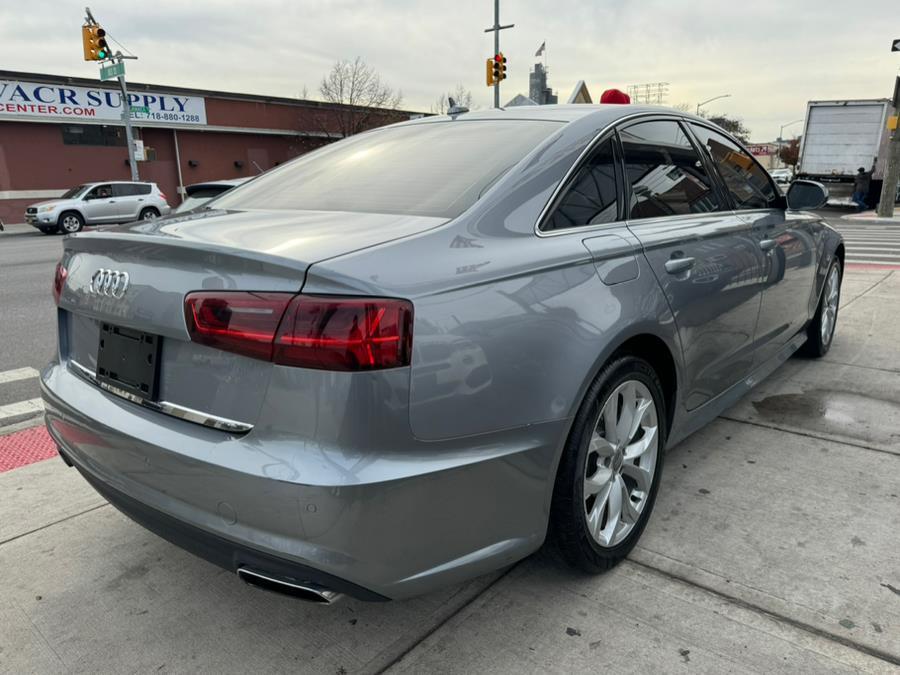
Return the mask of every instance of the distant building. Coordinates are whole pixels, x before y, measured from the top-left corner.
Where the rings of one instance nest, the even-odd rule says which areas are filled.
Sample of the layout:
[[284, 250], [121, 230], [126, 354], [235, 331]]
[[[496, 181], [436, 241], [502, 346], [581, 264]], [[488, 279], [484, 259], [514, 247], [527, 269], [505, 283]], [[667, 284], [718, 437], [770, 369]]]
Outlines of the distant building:
[[[774, 142], [753, 143], [747, 144], [747, 148], [766, 170], [770, 170], [778, 168], [784, 168], [785, 165], [778, 156], [778, 152], [780, 148], [779, 142]], [[787, 145], [786, 141], [783, 145]]]
[[504, 107], [529, 106], [535, 106], [539, 104], [530, 98], [522, 94], [518, 94], [506, 103]]
[[576, 85], [567, 101], [570, 104], [589, 104], [593, 103], [591, 95], [586, 85], [584, 80], [580, 80]]
[[[139, 162], [140, 179], [157, 183], [173, 207], [182, 201], [185, 185], [204, 181], [252, 176], [342, 137], [339, 121], [347, 107], [317, 101], [129, 82], [128, 86], [135, 138], [144, 142], [145, 160]], [[37, 201], [59, 197], [70, 188], [84, 182], [129, 180], [131, 175], [125, 131], [121, 120], [122, 102], [115, 83], [76, 77], [0, 70], [0, 221], [21, 223], [27, 206]], [[374, 109], [367, 112], [366, 128], [407, 120], [418, 112]]]
[[537, 62], [529, 76], [529, 98], [539, 105], [554, 104], [558, 103], [558, 98], [549, 87], [547, 83], [547, 72], [543, 64]]

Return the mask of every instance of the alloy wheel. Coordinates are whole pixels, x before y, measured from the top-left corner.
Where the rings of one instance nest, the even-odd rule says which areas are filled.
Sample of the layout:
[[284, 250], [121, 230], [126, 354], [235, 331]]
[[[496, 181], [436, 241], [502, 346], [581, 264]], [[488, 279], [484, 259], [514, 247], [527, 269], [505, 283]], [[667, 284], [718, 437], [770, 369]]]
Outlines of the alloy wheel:
[[145, 220], [152, 220], [156, 218], [157, 214], [152, 210], [148, 209], [142, 215], [142, 219]]
[[823, 298], [822, 314], [820, 323], [821, 339], [823, 345], [828, 345], [832, 339], [835, 326], [839, 300], [840, 275], [837, 266], [833, 265], [829, 273], [824, 291]]
[[622, 542], [638, 522], [648, 500], [657, 464], [659, 441], [657, 408], [649, 389], [638, 380], [628, 380], [617, 387], [603, 404], [586, 455], [583, 492], [584, 512], [588, 529], [595, 542], [606, 549]]
[[66, 215], [62, 220], [62, 226], [65, 231], [69, 233], [74, 233], [78, 231], [81, 224], [79, 220], [76, 216], [72, 215]]

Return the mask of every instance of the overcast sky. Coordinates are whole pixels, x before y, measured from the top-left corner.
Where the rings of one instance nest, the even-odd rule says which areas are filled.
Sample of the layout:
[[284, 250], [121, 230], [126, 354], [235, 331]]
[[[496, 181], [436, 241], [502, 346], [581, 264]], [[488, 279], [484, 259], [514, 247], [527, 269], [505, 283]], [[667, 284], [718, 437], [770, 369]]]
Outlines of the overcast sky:
[[[781, 125], [804, 116], [807, 99], [890, 97], [900, 61], [900, 53], [890, 53], [891, 40], [900, 37], [897, 0], [747, 0], [740, 2], [713, 0], [501, 0], [501, 22], [516, 25], [500, 34], [510, 73], [500, 93], [504, 102], [519, 92], [528, 94], [528, 73], [539, 45], [546, 39], [550, 82], [564, 103], [578, 80], [584, 79], [595, 99], [604, 88], [646, 82], [669, 81], [669, 104], [691, 104], [726, 93], [732, 97], [712, 103], [709, 110], [743, 118], [755, 141], [775, 139]], [[144, 0], [30, 0], [0, 13], [0, 68], [97, 78], [97, 65], [82, 61], [80, 29], [85, 1], [106, 30], [141, 59], [127, 64], [129, 80], [150, 83], [297, 97], [306, 85], [311, 98], [317, 97], [319, 81], [337, 59], [360, 56], [405, 95], [403, 108], [427, 111], [441, 93], [461, 84], [473, 92], [475, 104], [487, 108], [493, 99], [484, 83], [484, 59], [492, 53], [492, 36], [482, 31], [493, 23], [493, 0], [244, 0]], [[800, 124], [785, 129], [785, 138], [800, 132]]]

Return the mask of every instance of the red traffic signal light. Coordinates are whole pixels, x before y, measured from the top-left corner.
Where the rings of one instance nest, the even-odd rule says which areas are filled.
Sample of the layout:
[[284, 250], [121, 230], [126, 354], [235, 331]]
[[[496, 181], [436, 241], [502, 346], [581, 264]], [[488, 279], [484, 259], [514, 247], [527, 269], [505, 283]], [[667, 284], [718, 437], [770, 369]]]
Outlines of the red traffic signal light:
[[496, 54], [493, 58], [492, 73], [494, 81], [498, 82], [501, 80], [506, 79], [506, 65], [507, 59], [501, 52]]

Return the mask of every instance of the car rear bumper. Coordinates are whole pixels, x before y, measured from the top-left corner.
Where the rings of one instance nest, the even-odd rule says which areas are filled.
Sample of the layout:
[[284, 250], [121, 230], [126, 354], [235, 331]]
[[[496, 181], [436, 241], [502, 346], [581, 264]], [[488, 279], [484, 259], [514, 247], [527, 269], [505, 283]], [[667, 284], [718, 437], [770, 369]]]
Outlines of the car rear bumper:
[[271, 574], [309, 582], [366, 600], [398, 599], [423, 593], [506, 566], [538, 549], [545, 537], [557, 450], [568, 426], [566, 419], [447, 443], [420, 443], [405, 462], [383, 462], [373, 455], [374, 474], [339, 465], [298, 441], [296, 459], [288, 466], [278, 453], [267, 449], [267, 440], [258, 428], [241, 437], [162, 415], [105, 393], [55, 362], [41, 374], [48, 431], [70, 461], [104, 497], [134, 520], [178, 545], [233, 572], [243, 564]]

